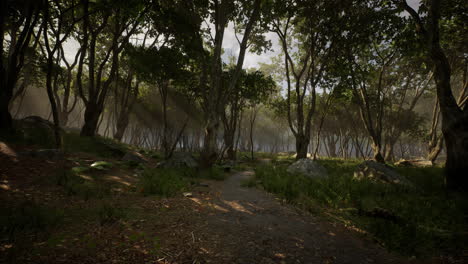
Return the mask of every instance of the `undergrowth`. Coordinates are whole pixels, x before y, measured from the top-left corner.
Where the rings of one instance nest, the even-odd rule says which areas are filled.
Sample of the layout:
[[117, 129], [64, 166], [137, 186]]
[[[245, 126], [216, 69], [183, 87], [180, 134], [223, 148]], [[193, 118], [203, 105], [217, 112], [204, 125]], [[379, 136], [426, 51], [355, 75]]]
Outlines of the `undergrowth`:
[[37, 234], [37, 233], [46, 231], [62, 222], [63, 218], [63, 212], [54, 208], [40, 205], [32, 201], [24, 201], [17, 205], [3, 205], [0, 209], [0, 238], [9, 240], [14, 238], [19, 233]]
[[181, 192], [187, 188], [188, 184], [188, 180], [182, 176], [181, 171], [172, 169], [156, 169], [148, 168], [142, 172], [140, 182], [140, 189], [143, 194], [148, 195], [156, 195], [164, 197], [170, 197], [175, 195]]
[[[422, 256], [444, 254], [460, 254], [468, 245], [466, 220], [467, 204], [463, 198], [456, 195], [448, 195], [444, 188], [444, 180], [441, 168], [396, 168], [399, 172], [415, 184], [416, 189], [409, 189], [399, 186], [363, 180], [359, 181], [353, 179], [352, 174], [358, 161], [326, 160], [319, 162], [327, 168], [330, 177], [322, 179], [311, 179], [304, 176], [289, 174], [286, 170], [287, 166], [274, 164], [258, 166], [255, 170], [256, 177], [243, 183], [244, 186], [253, 186], [260, 184], [265, 190], [277, 194], [289, 202], [297, 205], [313, 212], [320, 212], [344, 223], [351, 223], [370, 234], [378, 241], [389, 249], [405, 255], [416, 256]], [[374, 213], [376, 210], [386, 213], [388, 218]]]

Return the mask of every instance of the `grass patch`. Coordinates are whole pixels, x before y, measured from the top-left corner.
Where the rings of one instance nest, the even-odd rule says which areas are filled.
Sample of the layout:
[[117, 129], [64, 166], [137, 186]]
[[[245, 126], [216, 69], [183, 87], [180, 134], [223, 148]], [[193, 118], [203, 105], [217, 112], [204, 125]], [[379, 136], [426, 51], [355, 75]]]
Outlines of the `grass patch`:
[[93, 154], [100, 157], [121, 157], [129, 150], [130, 146], [116, 141], [112, 139], [99, 136], [91, 137], [82, 137], [78, 134], [73, 132], [64, 132], [63, 134], [64, 150], [67, 152], [83, 152]]
[[[352, 223], [370, 234], [382, 244], [391, 250], [407, 255], [424, 256], [446, 254], [460, 254], [468, 244], [468, 230], [466, 224], [467, 203], [462, 197], [446, 194], [444, 187], [444, 180], [441, 168], [398, 168], [397, 170], [415, 184], [418, 189], [409, 189], [399, 186], [373, 182], [365, 180], [357, 181], [352, 178], [353, 172], [359, 161], [355, 160], [346, 161], [340, 160], [325, 160], [319, 162], [327, 168], [330, 177], [326, 179], [311, 179], [303, 176], [287, 174], [286, 165], [265, 165], [255, 168], [256, 176], [255, 181], [247, 182], [246, 186], [259, 184], [268, 191], [277, 194], [285, 200], [314, 212], [321, 212], [325, 211], [336, 219]], [[377, 210], [382, 211], [393, 217], [384, 217], [372, 214]]]
[[181, 192], [187, 188], [188, 184], [188, 180], [184, 178], [184, 171], [173, 169], [159, 169], [147, 168], [142, 172], [140, 181], [139, 185], [140, 185], [141, 192], [145, 195], [156, 195], [164, 197], [170, 197], [175, 195]]
[[63, 187], [66, 194], [69, 195], [75, 195], [80, 197], [86, 200], [93, 198], [103, 198], [107, 196], [111, 193], [109, 186], [105, 183], [96, 179], [91, 176], [84, 177], [81, 175], [82, 171], [71, 169], [73, 170], [62, 170], [56, 173], [56, 184]]
[[227, 176], [225, 172], [224, 172], [222, 168], [214, 166], [214, 167], [207, 169], [199, 171], [195, 176], [200, 178], [207, 179], [216, 180], [220, 181], [225, 180]]

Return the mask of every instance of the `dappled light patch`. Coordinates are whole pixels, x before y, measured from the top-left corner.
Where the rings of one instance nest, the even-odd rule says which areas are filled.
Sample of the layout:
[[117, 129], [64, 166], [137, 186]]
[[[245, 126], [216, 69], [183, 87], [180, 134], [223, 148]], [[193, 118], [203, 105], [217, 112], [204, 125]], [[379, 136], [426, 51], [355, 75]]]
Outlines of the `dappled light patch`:
[[254, 214], [243, 206], [243, 205], [236, 201], [227, 201], [223, 200], [222, 202], [227, 205], [232, 209], [240, 212], [250, 214]]

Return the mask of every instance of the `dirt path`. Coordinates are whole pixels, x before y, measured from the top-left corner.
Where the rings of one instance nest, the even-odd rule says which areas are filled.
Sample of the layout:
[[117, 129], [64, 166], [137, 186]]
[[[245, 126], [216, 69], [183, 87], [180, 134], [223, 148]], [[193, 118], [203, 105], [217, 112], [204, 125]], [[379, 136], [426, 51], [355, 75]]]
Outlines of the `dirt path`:
[[[361, 263], [406, 263], [403, 259], [392, 255], [376, 245], [361, 239], [355, 234], [343, 227], [325, 222], [305, 213], [301, 213], [289, 206], [283, 205], [271, 195], [260, 190], [241, 187], [242, 181], [252, 176], [254, 172], [244, 171], [233, 175], [223, 182], [214, 183], [211, 187], [215, 197], [210, 199], [190, 198], [195, 202], [204, 207], [210, 209], [204, 220], [206, 228], [197, 231], [202, 238], [196, 238], [200, 241], [201, 254], [210, 255], [211, 263]], [[212, 259], [214, 251], [216, 258]]]

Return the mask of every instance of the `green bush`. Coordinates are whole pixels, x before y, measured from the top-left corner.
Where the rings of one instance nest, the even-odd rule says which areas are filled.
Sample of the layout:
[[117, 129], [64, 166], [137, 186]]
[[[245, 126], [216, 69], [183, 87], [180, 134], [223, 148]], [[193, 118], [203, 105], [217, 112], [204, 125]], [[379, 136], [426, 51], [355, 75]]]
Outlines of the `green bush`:
[[148, 195], [156, 195], [164, 197], [168, 197], [173, 196], [182, 191], [186, 189], [188, 185], [188, 181], [184, 177], [183, 171], [174, 169], [160, 169], [146, 168], [141, 175], [140, 182], [139, 184], [143, 194]]
[[[397, 170], [415, 184], [416, 189], [410, 189], [396, 185], [380, 183], [364, 180], [358, 181], [353, 179], [352, 174], [359, 161], [326, 160], [319, 162], [326, 167], [329, 173], [329, 177], [325, 179], [312, 179], [302, 176], [287, 173], [286, 166], [278, 165], [265, 165], [255, 168], [256, 180], [268, 191], [276, 194], [290, 202], [304, 207], [314, 212], [319, 212], [324, 210], [335, 215], [335, 219], [341, 219], [352, 222], [358, 227], [366, 231], [388, 248], [402, 254], [419, 256], [452, 252], [462, 252], [468, 246], [466, 219], [466, 214], [468, 207], [465, 199], [456, 195], [448, 196], [445, 191], [442, 170], [438, 168], [398, 168]], [[386, 217], [373, 214], [376, 209], [389, 213], [390, 217]]]

